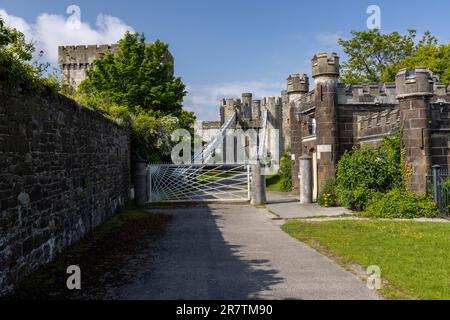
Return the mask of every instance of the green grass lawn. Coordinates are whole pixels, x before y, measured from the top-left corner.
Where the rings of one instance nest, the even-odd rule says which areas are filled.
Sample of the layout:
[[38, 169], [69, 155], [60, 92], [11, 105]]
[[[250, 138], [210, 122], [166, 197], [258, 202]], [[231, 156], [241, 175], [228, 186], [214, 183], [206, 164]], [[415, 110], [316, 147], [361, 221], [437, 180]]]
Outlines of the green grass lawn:
[[388, 284], [383, 286], [381, 293], [386, 297], [392, 299], [450, 299], [450, 223], [431, 223], [388, 221], [343, 221], [309, 222], [293, 220], [283, 225], [282, 229], [293, 237], [305, 242], [324, 253], [332, 255], [337, 262], [345, 266], [355, 263], [365, 268], [371, 265], [378, 265], [381, 269], [382, 280], [387, 280]]

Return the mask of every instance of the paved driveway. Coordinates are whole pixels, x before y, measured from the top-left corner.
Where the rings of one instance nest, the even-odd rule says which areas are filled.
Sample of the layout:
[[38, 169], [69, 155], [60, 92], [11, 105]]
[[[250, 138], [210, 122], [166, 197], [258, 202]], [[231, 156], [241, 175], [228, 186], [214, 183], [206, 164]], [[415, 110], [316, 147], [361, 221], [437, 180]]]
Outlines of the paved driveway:
[[148, 248], [145, 258], [130, 261], [130, 271], [135, 273], [134, 280], [124, 286], [111, 291], [111, 297], [125, 299], [377, 299], [377, 295], [366, 288], [365, 284], [356, 277], [343, 269], [327, 258], [284, 233], [266, 209], [259, 209], [243, 204], [215, 204], [207, 206], [156, 211], [169, 212], [174, 216], [165, 234], [155, 243]]

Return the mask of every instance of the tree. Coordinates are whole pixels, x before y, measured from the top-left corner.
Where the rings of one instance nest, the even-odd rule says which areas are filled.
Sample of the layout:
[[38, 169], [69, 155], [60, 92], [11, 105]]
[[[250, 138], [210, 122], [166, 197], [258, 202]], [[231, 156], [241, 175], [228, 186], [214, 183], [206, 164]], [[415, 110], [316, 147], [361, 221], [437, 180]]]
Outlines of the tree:
[[50, 64], [43, 64], [33, 60], [33, 56], [35, 48], [32, 42], [27, 42], [24, 34], [14, 28], [6, 26], [0, 15], [0, 78], [6, 85], [16, 87], [21, 87], [30, 89], [40, 85], [51, 87], [55, 89], [59, 89], [59, 83], [54, 75], [43, 76], [45, 75]]
[[387, 67], [383, 75], [382, 80], [385, 82], [390, 82], [395, 81], [395, 77], [399, 70], [404, 68], [413, 69], [419, 66], [423, 66], [434, 72], [444, 84], [449, 85], [450, 83], [450, 44], [442, 45], [426, 44], [418, 47], [412, 55], [392, 65]]
[[112, 103], [126, 106], [131, 110], [139, 107], [146, 111], [156, 111], [164, 114], [179, 115], [182, 110], [182, 101], [186, 93], [185, 86], [180, 79], [173, 76], [173, 64], [169, 56], [168, 45], [158, 40], [148, 46], [145, 42], [145, 35], [136, 33], [132, 34], [128, 32], [119, 42], [120, 51], [116, 54], [108, 54], [96, 60], [94, 69], [87, 72], [87, 79], [80, 84], [79, 91], [84, 94], [105, 97]]
[[133, 153], [152, 161], [169, 160], [172, 144], [170, 136], [175, 129], [182, 128], [193, 131], [194, 114], [182, 109], [183, 98], [186, 94], [185, 87], [180, 78], [175, 78], [173, 74], [173, 63], [168, 50], [168, 45], [158, 40], [152, 44], [145, 44], [145, 35], [136, 33], [132, 34], [127, 32], [119, 42], [119, 51], [115, 54], [107, 54], [94, 61], [95, 69], [87, 71], [87, 78], [80, 85], [74, 98], [90, 108], [101, 110], [110, 119], [131, 129], [131, 149]]
[[343, 70], [341, 78], [342, 82], [351, 84], [360, 83], [377, 83], [388, 79], [392, 82], [392, 75], [393, 69], [388, 69], [409, 57], [410, 57], [420, 48], [427, 46], [435, 46], [438, 40], [427, 31], [420, 41], [416, 45], [416, 30], [408, 30], [408, 35], [402, 35], [397, 32], [382, 34], [378, 29], [373, 30], [360, 32], [356, 31], [351, 32], [353, 37], [349, 40], [339, 39], [339, 42], [348, 58], [343, 64]]

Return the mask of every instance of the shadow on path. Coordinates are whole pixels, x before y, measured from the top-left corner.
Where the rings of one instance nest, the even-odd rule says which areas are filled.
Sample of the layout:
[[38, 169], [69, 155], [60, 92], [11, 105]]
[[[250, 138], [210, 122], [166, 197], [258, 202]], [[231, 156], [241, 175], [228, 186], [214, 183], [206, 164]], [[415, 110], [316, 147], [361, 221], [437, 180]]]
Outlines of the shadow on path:
[[[223, 222], [224, 216], [216, 213], [208, 207], [199, 206], [186, 208], [157, 210], [153, 209], [153, 212], [172, 214], [173, 218], [164, 235], [148, 249], [145, 256], [129, 262], [129, 272], [136, 272], [135, 280], [131, 283], [114, 291], [112, 296], [106, 298], [133, 299], [244, 299], [262, 298], [261, 292], [270, 291], [271, 287], [286, 280], [277, 275], [278, 271], [270, 267], [270, 259], [255, 259], [247, 260], [240, 255], [241, 246], [231, 244], [224, 239], [220, 226]], [[230, 212], [229, 214], [239, 214], [239, 212]]]

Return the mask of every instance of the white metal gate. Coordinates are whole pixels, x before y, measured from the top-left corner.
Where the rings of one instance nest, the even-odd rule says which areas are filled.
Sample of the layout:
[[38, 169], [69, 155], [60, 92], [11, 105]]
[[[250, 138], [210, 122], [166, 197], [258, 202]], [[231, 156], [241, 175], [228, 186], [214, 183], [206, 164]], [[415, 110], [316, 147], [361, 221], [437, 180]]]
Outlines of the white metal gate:
[[250, 201], [250, 173], [249, 165], [245, 164], [235, 164], [231, 165], [225, 164], [216, 165], [212, 164], [199, 164], [185, 165], [163, 164], [150, 164], [148, 167], [148, 199], [150, 203], [159, 202], [202, 202], [225, 201]]

